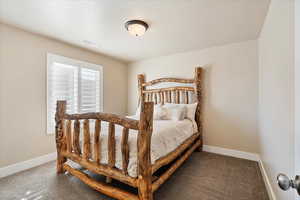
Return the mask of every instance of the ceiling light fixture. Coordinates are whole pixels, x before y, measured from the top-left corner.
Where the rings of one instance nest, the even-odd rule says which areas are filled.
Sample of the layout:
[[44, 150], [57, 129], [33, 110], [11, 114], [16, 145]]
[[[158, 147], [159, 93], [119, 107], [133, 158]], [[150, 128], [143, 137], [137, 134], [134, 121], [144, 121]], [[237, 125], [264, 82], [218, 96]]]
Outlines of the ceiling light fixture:
[[136, 36], [140, 36], [144, 34], [147, 30], [149, 26], [148, 25], [146, 22], [139, 20], [130, 20], [125, 23], [125, 27], [128, 32], [132, 35]]

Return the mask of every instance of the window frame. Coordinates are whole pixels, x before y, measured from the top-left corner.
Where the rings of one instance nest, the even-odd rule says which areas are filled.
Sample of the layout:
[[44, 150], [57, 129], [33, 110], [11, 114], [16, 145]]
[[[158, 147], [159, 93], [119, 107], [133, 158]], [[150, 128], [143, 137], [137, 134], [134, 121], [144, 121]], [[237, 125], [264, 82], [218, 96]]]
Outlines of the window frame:
[[[75, 59], [55, 54], [51, 53], [47, 53], [47, 60], [46, 81], [46, 134], [49, 135], [53, 135], [54, 133], [55, 132], [51, 133], [47, 130], [51, 130], [49, 128], [48, 118], [49, 108], [49, 71], [52, 64], [52, 63], [56, 62], [70, 65], [77, 66], [79, 67], [78, 71], [79, 71], [83, 68], [96, 70], [99, 71], [99, 96], [100, 94], [99, 101], [99, 111], [103, 113], [103, 95], [104, 93], [103, 88], [104, 90], [103, 84], [104, 80], [103, 79], [103, 66], [101, 65], [88, 62]], [[80, 90], [78, 90], [78, 97], [80, 94]], [[78, 83], [78, 87], [80, 87], [80, 83]]]

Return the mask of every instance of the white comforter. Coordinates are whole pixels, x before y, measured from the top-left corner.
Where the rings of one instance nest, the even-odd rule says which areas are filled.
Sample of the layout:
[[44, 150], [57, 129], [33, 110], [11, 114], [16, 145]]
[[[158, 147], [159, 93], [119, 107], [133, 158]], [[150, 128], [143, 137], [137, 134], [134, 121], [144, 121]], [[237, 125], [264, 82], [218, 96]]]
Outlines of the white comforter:
[[[186, 119], [181, 121], [161, 120], [154, 120], [153, 125], [153, 130], [151, 144], [151, 159], [152, 165], [157, 160], [162, 157], [166, 155], [177, 148], [181, 144], [194, 133], [197, 132], [197, 128], [195, 121]], [[129, 135], [128, 141], [129, 145], [129, 157], [128, 174], [132, 177], [137, 177], [137, 135], [138, 131], [130, 130]], [[108, 135], [108, 123], [102, 122], [101, 133], [101, 158], [100, 163], [107, 163], [108, 159], [108, 150], [107, 146], [108, 140], [107, 133]], [[115, 129], [116, 149], [116, 162], [115, 166], [120, 169], [122, 169], [122, 158], [121, 147], [122, 127], [117, 125], [116, 125]], [[131, 118], [137, 118], [132, 116]]]

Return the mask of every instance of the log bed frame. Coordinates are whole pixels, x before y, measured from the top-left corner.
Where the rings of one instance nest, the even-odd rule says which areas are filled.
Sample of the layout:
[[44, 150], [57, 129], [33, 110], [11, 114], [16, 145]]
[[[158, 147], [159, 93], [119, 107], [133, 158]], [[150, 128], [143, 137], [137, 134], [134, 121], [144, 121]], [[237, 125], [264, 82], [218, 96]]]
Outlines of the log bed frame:
[[[112, 114], [102, 113], [66, 114], [66, 101], [57, 101], [57, 108], [55, 117], [56, 125], [57, 168], [57, 174], [63, 173], [66, 171], [75, 176], [94, 189], [113, 198], [121, 200], [153, 200], [153, 194], [195, 150], [201, 151], [203, 143], [202, 140], [202, 129], [200, 113], [201, 103], [201, 77], [202, 70], [199, 66], [195, 71], [195, 79], [161, 78], [146, 82], [144, 75], [138, 75], [139, 96], [141, 108], [140, 120], [135, 120]], [[194, 134], [172, 152], [159, 159], [152, 165], [150, 156], [151, 140], [153, 120], [153, 110], [154, 104], [169, 102], [170, 103], [193, 103], [188, 93], [193, 93], [198, 104], [195, 116], [198, 128], [198, 132]], [[129, 150], [128, 139], [129, 129], [138, 130], [137, 146], [138, 154], [138, 166], [137, 168], [138, 176], [135, 178], [128, 175], [127, 169], [129, 161]], [[108, 164], [100, 163], [100, 147], [101, 121], [109, 122], [108, 137]], [[115, 167], [115, 158], [116, 154], [115, 149], [115, 124], [123, 127], [121, 144], [122, 156], [122, 170]], [[80, 165], [84, 168], [94, 173], [106, 176], [106, 183], [96, 181], [83, 172], [65, 163], [68, 159]], [[108, 184], [114, 179], [138, 189], [138, 195], [126, 191]], [[156, 89], [146, 89], [147, 87], [164, 82], [170, 82], [182, 84], [194, 84], [193, 87], [180, 86]], [[157, 170], [166, 165], [171, 165], [163, 174], [158, 177], [153, 175]], [[83, 121], [83, 146], [82, 151], [79, 142], [81, 121]], [[89, 120], [95, 120], [95, 131], [93, 135], [90, 135]]]

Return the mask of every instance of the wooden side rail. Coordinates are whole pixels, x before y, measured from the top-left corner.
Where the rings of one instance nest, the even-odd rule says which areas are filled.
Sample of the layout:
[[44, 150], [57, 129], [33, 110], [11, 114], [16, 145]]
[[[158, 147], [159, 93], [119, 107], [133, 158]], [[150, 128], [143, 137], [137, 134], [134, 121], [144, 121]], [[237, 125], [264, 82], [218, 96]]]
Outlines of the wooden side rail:
[[190, 146], [191, 146], [200, 135], [199, 133], [195, 133], [177, 148], [176, 149], [176, 150], [171, 152], [165, 156], [160, 158], [161, 159], [156, 160], [156, 161], [152, 166], [152, 174], [154, 174], [157, 170], [163, 166], [164, 166], [170, 163], [174, 160], [183, 152]]
[[160, 186], [177, 170], [183, 163], [195, 150], [197, 148], [201, 145], [201, 142], [199, 140], [183, 154], [170, 168], [152, 184], [152, 192], [156, 191], [159, 187]]

